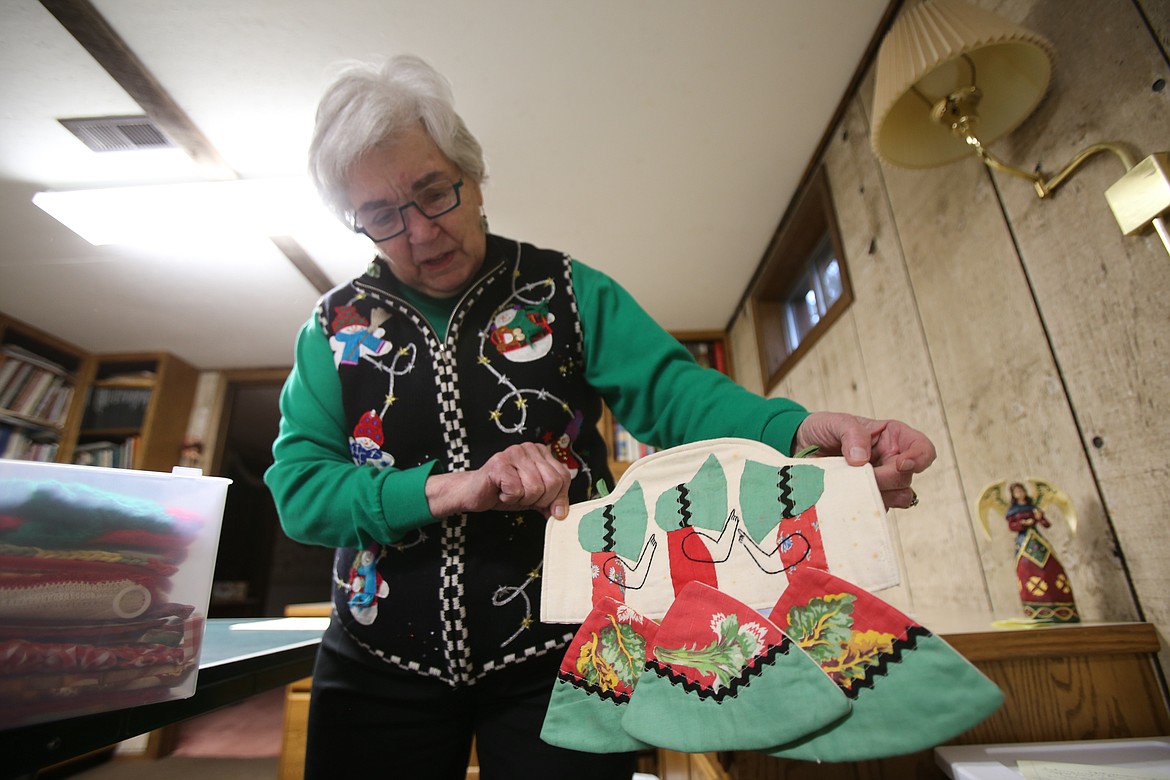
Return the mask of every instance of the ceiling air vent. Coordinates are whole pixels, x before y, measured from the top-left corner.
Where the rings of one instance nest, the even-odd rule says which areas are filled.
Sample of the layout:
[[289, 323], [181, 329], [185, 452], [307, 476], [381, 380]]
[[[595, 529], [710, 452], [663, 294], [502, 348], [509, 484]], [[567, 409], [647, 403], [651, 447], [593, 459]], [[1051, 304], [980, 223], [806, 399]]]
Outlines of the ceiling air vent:
[[166, 148], [175, 146], [147, 116], [115, 116], [111, 117], [77, 118], [57, 120], [95, 152], [128, 151]]

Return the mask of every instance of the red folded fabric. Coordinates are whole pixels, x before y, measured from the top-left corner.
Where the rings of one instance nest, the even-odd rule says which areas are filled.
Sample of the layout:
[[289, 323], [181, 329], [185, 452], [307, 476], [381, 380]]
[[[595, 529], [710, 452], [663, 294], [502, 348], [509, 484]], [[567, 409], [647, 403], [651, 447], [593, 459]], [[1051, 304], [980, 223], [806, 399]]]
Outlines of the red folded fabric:
[[184, 661], [184, 648], [153, 644], [140, 644], [113, 646], [102, 646], [72, 643], [53, 643], [37, 642], [15, 639], [0, 642], [0, 675], [12, 675], [53, 671], [58, 672], [86, 671], [149, 667], [160, 664], [176, 664]]

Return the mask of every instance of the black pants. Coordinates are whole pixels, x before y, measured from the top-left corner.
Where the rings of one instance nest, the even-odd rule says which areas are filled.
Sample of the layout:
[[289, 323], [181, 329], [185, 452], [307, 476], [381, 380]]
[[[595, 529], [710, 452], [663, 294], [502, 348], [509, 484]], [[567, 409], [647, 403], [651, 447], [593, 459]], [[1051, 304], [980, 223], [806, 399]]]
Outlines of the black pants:
[[464, 780], [474, 734], [482, 780], [629, 780], [635, 770], [635, 754], [593, 754], [562, 749], [544, 743], [539, 736], [560, 659], [558, 654], [532, 659], [487, 675], [473, 686], [454, 688], [431, 678], [388, 670], [385, 675], [341, 656], [323, 645], [316, 663], [310, 704], [305, 780], [331, 780], [342, 776], [420, 780]]

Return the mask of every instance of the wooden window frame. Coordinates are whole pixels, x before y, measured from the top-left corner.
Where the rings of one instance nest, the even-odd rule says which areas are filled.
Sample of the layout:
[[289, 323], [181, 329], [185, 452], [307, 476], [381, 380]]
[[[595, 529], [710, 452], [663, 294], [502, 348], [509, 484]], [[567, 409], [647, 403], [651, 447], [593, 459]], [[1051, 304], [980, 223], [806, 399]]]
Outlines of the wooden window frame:
[[[849, 307], [853, 301], [853, 293], [846, 259], [826, 173], [822, 166], [814, 173], [772, 242], [751, 296], [761, 371], [765, 379], [766, 392], [770, 393], [789, 371], [803, 358]], [[805, 336], [795, 350], [788, 352], [783, 322], [786, 302], [792, 287], [807, 270], [813, 251], [827, 235], [839, 266], [842, 287], [840, 296]]]

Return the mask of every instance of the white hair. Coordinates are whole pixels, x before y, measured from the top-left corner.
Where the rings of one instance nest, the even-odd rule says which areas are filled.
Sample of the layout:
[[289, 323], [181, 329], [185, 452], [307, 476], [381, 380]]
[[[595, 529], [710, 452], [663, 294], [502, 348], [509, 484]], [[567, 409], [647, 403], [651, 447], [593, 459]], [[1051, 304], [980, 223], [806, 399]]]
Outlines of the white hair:
[[350, 169], [362, 155], [378, 144], [394, 138], [421, 122], [435, 144], [465, 175], [481, 183], [487, 178], [487, 168], [481, 146], [455, 110], [450, 81], [420, 58], [412, 55], [398, 55], [381, 63], [347, 62], [324, 92], [318, 106], [314, 132], [309, 151], [309, 173], [323, 201], [342, 220], [346, 222], [350, 209], [346, 196]]

